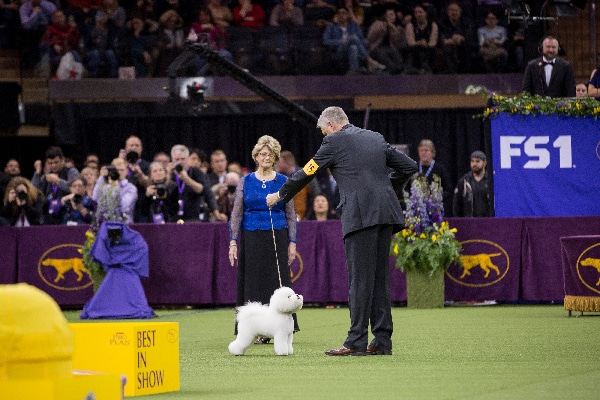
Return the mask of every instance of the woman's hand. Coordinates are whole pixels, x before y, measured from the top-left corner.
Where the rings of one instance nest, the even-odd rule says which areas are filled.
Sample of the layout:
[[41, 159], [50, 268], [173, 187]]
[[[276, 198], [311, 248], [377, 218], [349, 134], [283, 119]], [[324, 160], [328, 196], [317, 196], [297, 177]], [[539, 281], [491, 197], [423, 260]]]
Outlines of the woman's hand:
[[291, 265], [294, 260], [295, 260], [296, 254], [296, 243], [292, 242], [290, 242], [288, 248], [288, 265]]
[[237, 244], [235, 241], [231, 241], [229, 247], [229, 257], [230, 263], [232, 267], [235, 266], [235, 260], [237, 260]]

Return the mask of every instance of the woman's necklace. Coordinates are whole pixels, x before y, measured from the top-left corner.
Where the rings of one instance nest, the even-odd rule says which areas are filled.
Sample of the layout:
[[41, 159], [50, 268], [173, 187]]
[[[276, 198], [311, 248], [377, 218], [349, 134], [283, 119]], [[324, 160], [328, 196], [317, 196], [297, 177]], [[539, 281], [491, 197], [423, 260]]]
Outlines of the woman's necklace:
[[266, 187], [266, 181], [269, 180], [270, 180], [272, 173], [270, 172], [268, 173], [270, 174], [263, 179], [262, 175], [261, 173], [259, 177], [258, 170], [255, 174], [258, 179], [262, 181], [262, 183], [261, 188], [265, 189]]

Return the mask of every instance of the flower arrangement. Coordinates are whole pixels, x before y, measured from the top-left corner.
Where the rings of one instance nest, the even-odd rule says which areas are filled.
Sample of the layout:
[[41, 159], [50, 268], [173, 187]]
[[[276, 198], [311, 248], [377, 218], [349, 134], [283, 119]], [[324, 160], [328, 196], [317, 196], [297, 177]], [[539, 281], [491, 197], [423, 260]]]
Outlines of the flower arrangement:
[[93, 215], [92, 222], [89, 228], [85, 233], [86, 239], [82, 247], [79, 251], [82, 255], [84, 265], [90, 273], [91, 279], [93, 283], [94, 292], [96, 292], [107, 272], [102, 268], [101, 264], [94, 260], [90, 253], [96, 238], [97, 233], [101, 224], [106, 221], [126, 222], [126, 215], [120, 210], [120, 190], [118, 185], [106, 185], [101, 188], [96, 211]]
[[525, 93], [512, 97], [505, 97], [496, 93], [490, 95], [490, 105], [484, 109], [483, 113], [473, 116], [476, 118], [493, 118], [502, 113], [507, 113], [513, 115], [553, 115], [579, 117], [592, 117], [597, 120], [600, 116], [600, 102], [593, 97], [578, 98], [558, 99]]
[[404, 198], [406, 205], [406, 211], [404, 212], [406, 228], [394, 236], [391, 243], [391, 254], [396, 256], [396, 267], [403, 271], [420, 270], [428, 272], [430, 277], [439, 272], [443, 272], [454, 262], [460, 262], [461, 244], [455, 239], [456, 228], [450, 228], [448, 222], [443, 220], [444, 211], [443, 209], [441, 180], [436, 174], [432, 182], [428, 184], [425, 176], [419, 176], [411, 182], [410, 194], [404, 191]]

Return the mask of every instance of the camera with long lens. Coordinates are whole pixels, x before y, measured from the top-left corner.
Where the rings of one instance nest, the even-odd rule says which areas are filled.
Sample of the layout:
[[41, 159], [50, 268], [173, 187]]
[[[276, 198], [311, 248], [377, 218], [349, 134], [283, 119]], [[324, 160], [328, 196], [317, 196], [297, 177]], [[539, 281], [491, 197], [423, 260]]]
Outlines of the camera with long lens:
[[137, 162], [139, 158], [139, 154], [135, 151], [131, 150], [126, 153], [126, 161], [131, 164], [133, 164]]
[[183, 168], [182, 164], [178, 163], [177, 162], [174, 166], [175, 171], [177, 171], [177, 173], [181, 173], [183, 169]]
[[163, 184], [157, 184], [156, 187], [156, 195], [158, 198], [162, 198], [166, 197], [167, 193], [167, 187]]
[[109, 165], [108, 167], [107, 165], [108, 177], [109, 179], [113, 181], [119, 181], [119, 173], [116, 168], [115, 166]]
[[73, 203], [76, 204], [81, 204], [83, 201], [83, 196], [79, 194], [75, 194], [72, 198]]
[[234, 194], [236, 190], [236, 185], [227, 185], [227, 189], [229, 193]]
[[17, 190], [16, 193], [16, 197], [18, 200], [25, 201], [28, 199], [28, 194], [26, 191], [22, 190]]

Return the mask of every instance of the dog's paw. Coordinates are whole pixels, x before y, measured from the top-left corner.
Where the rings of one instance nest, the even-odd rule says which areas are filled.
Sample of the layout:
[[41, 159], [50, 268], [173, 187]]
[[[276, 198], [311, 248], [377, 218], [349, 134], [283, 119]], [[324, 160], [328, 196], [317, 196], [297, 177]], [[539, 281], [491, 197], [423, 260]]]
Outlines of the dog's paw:
[[246, 350], [238, 346], [235, 342], [231, 342], [228, 347], [229, 352], [233, 355], [240, 356], [244, 355], [245, 351]]

